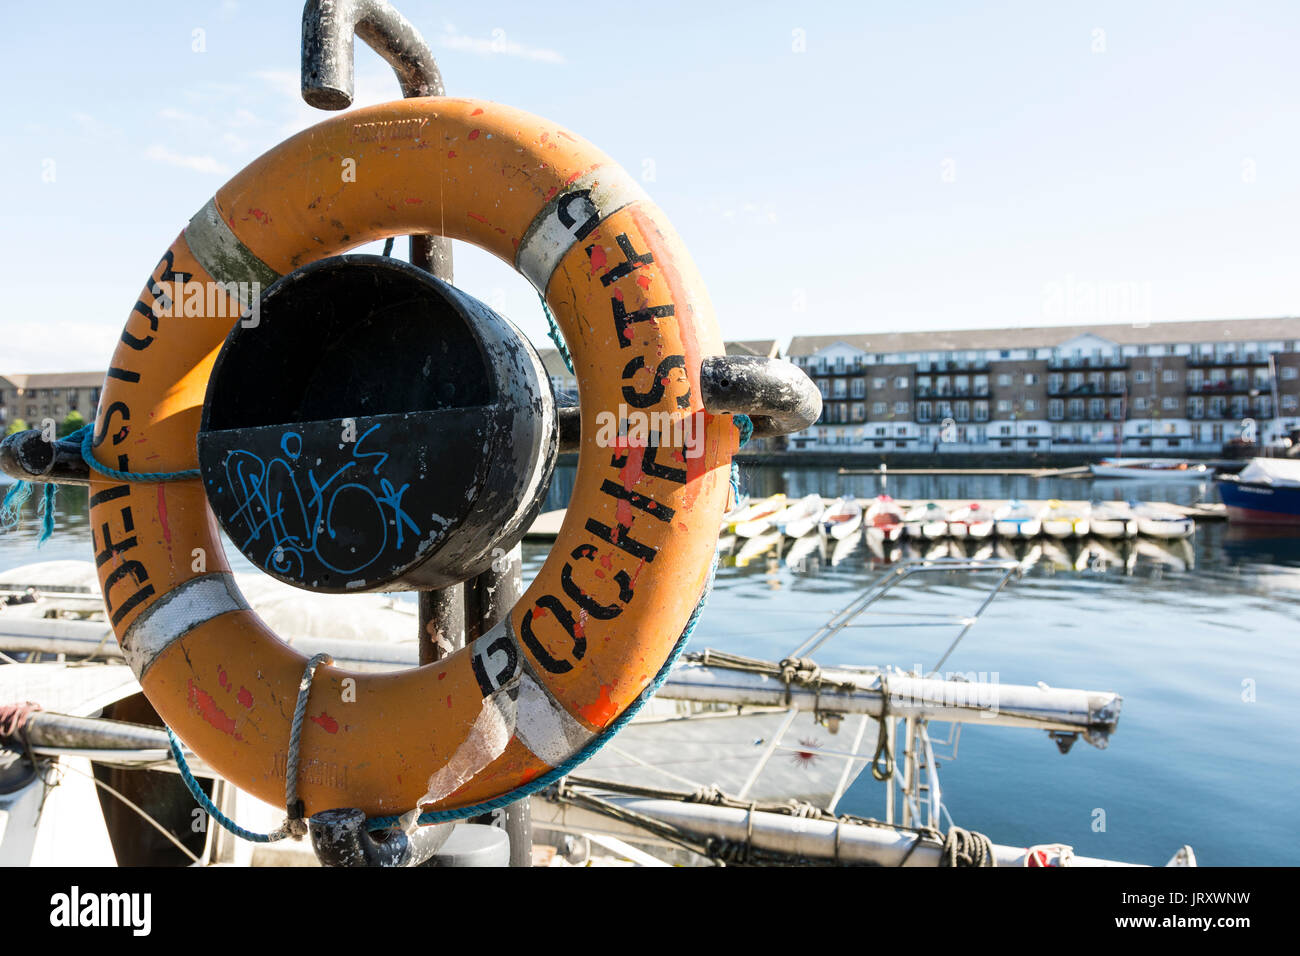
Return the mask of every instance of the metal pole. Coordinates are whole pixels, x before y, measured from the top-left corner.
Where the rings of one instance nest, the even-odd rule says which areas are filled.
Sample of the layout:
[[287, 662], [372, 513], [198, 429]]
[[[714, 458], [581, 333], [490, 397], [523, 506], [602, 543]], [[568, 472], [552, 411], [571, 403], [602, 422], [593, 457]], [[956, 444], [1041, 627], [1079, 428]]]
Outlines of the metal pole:
[[[490, 568], [480, 574], [464, 586], [464, 601], [462, 615], [464, 640], [472, 641], [504, 619], [522, 594], [522, 547], [518, 544], [510, 552], [497, 557]], [[497, 826], [505, 830], [510, 840], [510, 867], [530, 867], [532, 863], [532, 832], [530, 799], [526, 798], [497, 811], [472, 819], [468, 822]]]

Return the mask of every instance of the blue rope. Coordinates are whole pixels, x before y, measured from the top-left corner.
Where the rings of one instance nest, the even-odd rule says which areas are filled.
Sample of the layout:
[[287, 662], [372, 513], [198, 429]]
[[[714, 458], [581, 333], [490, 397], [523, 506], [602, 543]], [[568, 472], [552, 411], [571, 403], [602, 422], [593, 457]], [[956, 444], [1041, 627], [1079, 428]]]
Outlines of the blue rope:
[[170, 743], [170, 748], [183, 780], [190, 792], [201, 807], [209, 816], [230, 832], [241, 838], [254, 843], [267, 843], [274, 842], [288, 835], [280, 830], [269, 833], [258, 833], [244, 829], [225, 816], [208, 797], [193, 775], [184, 757], [179, 740], [170, 728], [165, 726]]
[[[752, 421], [748, 415], [739, 414], [733, 416], [733, 421], [740, 434], [738, 447], [743, 449], [752, 437], [754, 427]], [[732, 500], [733, 505], [738, 505], [740, 497], [740, 473], [737, 461], [733, 458], [731, 465], [730, 479]]]
[[[703, 592], [682, 633], [669, 656], [651, 683], [619, 717], [566, 761], [543, 775], [500, 796], [471, 806], [441, 811], [426, 811], [419, 816], [418, 823], [422, 825], [449, 822], [483, 814], [507, 806], [544, 789], [570, 773], [604, 747], [622, 728], [628, 724], [663, 684], [686, 646], [697, 624], [712, 588], [718, 564], [716, 553]], [[366, 822], [369, 830], [379, 830], [399, 826], [401, 817], [395, 815], [371, 818]]]
[[[111, 468], [100, 463], [93, 455], [93, 424], [88, 424], [65, 436], [64, 440], [80, 442], [80, 453], [88, 467], [109, 477], [124, 481], [168, 481], [193, 479], [201, 476], [198, 468], [172, 472], [129, 472]], [[21, 509], [32, 493], [34, 483], [20, 479], [11, 487], [0, 506], [0, 530], [10, 530], [17, 526]], [[54, 534], [55, 505], [58, 488], [57, 482], [44, 482], [42, 497], [38, 505], [38, 513], [42, 520], [42, 528], [37, 543], [38, 548]]]
[[555, 319], [544, 296], [539, 293], [539, 298], [549, 326], [548, 336], [556, 346], [568, 370], [573, 373], [573, 366], [571, 357], [566, 344], [561, 334]]
[[89, 467], [109, 477], [128, 482], [135, 481], [141, 482], [158, 481], [158, 482], [193, 479], [201, 476], [198, 468], [169, 472], [138, 472], [117, 470], [102, 464], [93, 455], [93, 425], [88, 425], [68, 435], [66, 440], [80, 440], [82, 458]]

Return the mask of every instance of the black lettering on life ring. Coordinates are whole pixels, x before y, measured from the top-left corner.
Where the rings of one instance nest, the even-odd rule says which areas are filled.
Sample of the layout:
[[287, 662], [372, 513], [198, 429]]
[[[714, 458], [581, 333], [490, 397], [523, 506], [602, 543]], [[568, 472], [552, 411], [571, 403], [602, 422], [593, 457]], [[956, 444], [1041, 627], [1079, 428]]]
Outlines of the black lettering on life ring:
[[[630, 385], [622, 385], [622, 396], [629, 405], [639, 409], [649, 408], [659, 403], [663, 398], [666, 386], [665, 381], [670, 371], [677, 369], [685, 370], [685, 361], [683, 355], [670, 355], [660, 361], [655, 371], [649, 391], [640, 394]], [[622, 378], [628, 380], [647, 367], [642, 356], [635, 356], [624, 368]], [[692, 393], [689, 386], [684, 394], [677, 397], [676, 402], [678, 408], [689, 408], [692, 403]]]
[[585, 655], [586, 645], [585, 637], [575, 634], [575, 624], [572, 614], [557, 597], [547, 594], [538, 598], [533, 609], [529, 609], [523, 616], [520, 625], [520, 633], [524, 642], [539, 662], [548, 672], [557, 674], [569, 672], [573, 666], [570, 661], [554, 658], [537, 639], [533, 631], [533, 619], [537, 609], [549, 609], [564, 629], [573, 643], [573, 658], [580, 661]]
[[611, 297], [611, 303], [617, 339], [621, 348], [632, 346], [631, 324], [659, 318], [675, 317], [675, 308], [673, 304], [643, 307], [631, 313], [627, 312], [621, 297]]
[[[604, 605], [598, 602], [575, 584], [572, 578], [573, 566], [566, 561], [561, 572], [561, 584], [566, 594], [583, 610], [596, 620], [610, 620], [622, 613], [624, 607], [617, 604]], [[619, 588], [618, 600], [624, 605], [631, 601], [634, 595], [630, 577], [625, 570], [619, 569], [613, 577]], [[571, 558], [593, 561], [597, 549], [591, 545], [581, 545], [572, 551]]]
[[675, 509], [624, 487], [615, 482], [605, 479], [599, 491], [616, 499], [626, 501], [633, 507], [661, 521], [666, 522], [670, 521], [675, 515]]
[[628, 533], [631, 528], [620, 523], [616, 524], [614, 529], [594, 519], [588, 519], [585, 525], [586, 530], [600, 539], [614, 545], [633, 557], [648, 562], [653, 561], [656, 554], [656, 550], [630, 537]]
[[[147, 583], [148, 575], [146, 568], [139, 561], [131, 560], [124, 562], [113, 570], [104, 581], [103, 592], [106, 608], [112, 611], [110, 621], [115, 627], [125, 615], [155, 592], [153, 586]], [[144, 585], [131, 595], [116, 611], [112, 610], [111, 590], [115, 584], [127, 575], [131, 575], [139, 585]]]
[[[600, 276], [601, 284], [607, 287], [612, 283], [630, 274], [633, 270], [653, 263], [654, 259], [652, 253], [637, 253], [631, 241], [626, 233], [620, 233], [615, 237], [618, 245], [624, 256], [624, 262], [617, 264]], [[590, 258], [595, 245], [586, 247], [585, 251]]]
[[[590, 189], [581, 189], [566, 194], [557, 201], [556, 214], [561, 224], [578, 240], [585, 238], [598, 224], [600, 220], [599, 212], [590, 198]], [[571, 208], [576, 203], [580, 203], [578, 209], [585, 218], [580, 224]]]
[[[472, 657], [472, 668], [479, 686], [485, 697], [493, 693], [513, 678], [518, 669], [518, 655], [513, 641], [506, 635], [502, 635], [486, 647], [485, 651], [481, 653], [476, 649]], [[492, 677], [488, 674], [486, 664], [487, 658], [500, 652], [506, 655], [505, 665]]]
[[137, 537], [133, 534], [134, 526], [132, 511], [129, 505], [124, 505], [120, 512], [124, 529], [128, 536], [116, 541], [112, 539], [109, 522], [105, 521], [102, 525], [99, 533], [103, 544], [102, 550], [95, 540], [95, 533], [92, 528], [92, 542], [96, 548], [96, 566], [101, 567], [115, 556], [134, 548], [138, 543]]
[[[647, 475], [684, 485], [687, 481], [687, 474], [685, 469], [679, 469], [666, 465], [662, 465], [657, 462], [657, 454], [661, 447], [658, 443], [650, 443], [645, 448], [641, 463], [641, 470]], [[611, 459], [611, 466], [620, 470], [626, 467], [628, 462], [628, 453], [626, 449], [614, 454]]]

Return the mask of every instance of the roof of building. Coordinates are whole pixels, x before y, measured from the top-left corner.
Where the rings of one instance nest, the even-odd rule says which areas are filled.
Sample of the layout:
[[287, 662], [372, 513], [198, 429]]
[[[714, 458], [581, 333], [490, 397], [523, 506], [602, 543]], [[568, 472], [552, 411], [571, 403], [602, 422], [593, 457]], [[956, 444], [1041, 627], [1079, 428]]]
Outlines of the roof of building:
[[794, 336], [787, 351], [792, 356], [809, 355], [838, 342], [871, 353], [896, 353], [1055, 347], [1082, 335], [1094, 335], [1120, 345], [1137, 345], [1188, 342], [1277, 340], [1300, 338], [1300, 318], [1272, 318], [1057, 326], [937, 331]]
[[0, 378], [10, 383], [14, 388], [31, 389], [89, 388], [102, 386], [105, 380], [105, 371], [20, 374], [2, 375]]
[[724, 342], [726, 355], [752, 355], [764, 357], [775, 357], [777, 353], [777, 339], [765, 339], [763, 340], [731, 341]]

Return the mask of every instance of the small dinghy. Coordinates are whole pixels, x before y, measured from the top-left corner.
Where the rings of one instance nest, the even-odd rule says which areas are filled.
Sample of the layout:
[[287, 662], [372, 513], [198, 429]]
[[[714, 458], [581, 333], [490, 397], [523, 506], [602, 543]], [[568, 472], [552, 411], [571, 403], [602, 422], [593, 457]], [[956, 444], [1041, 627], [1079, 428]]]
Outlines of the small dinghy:
[[948, 517], [948, 532], [954, 538], [972, 538], [981, 539], [990, 537], [994, 532], [995, 521], [991, 510], [983, 507], [978, 501], [954, 510]]
[[1138, 532], [1137, 521], [1128, 503], [1115, 501], [1093, 504], [1090, 516], [1090, 531], [1095, 536], [1106, 539], [1126, 539], [1135, 537]]
[[1090, 470], [1094, 477], [1102, 479], [1114, 478], [1131, 479], [1185, 480], [1206, 480], [1214, 477], [1214, 468], [1203, 463], [1182, 460], [1110, 458], [1090, 465]]
[[1060, 539], [1074, 537], [1087, 537], [1090, 529], [1090, 508], [1087, 503], [1066, 503], [1056, 499], [1051, 499], [1042, 518], [1042, 530], [1047, 536]]
[[861, 528], [863, 517], [863, 509], [856, 499], [841, 497], [832, 502], [823, 512], [819, 519], [822, 531], [833, 540], [843, 540], [852, 536]]
[[1002, 537], [1016, 539], [1025, 539], [1037, 537], [1042, 531], [1041, 509], [1036, 510], [1017, 499], [1013, 499], [995, 511], [996, 533]]
[[730, 525], [725, 527], [739, 538], [753, 538], [768, 530], [772, 523], [772, 519], [786, 507], [787, 501], [786, 496], [782, 493], [758, 501], [729, 515]]
[[746, 567], [754, 560], [775, 549], [779, 549], [784, 538], [779, 531], [769, 530], [746, 539], [734, 559], [734, 566], [741, 568]]
[[1143, 503], [1132, 508], [1136, 518], [1138, 532], [1149, 537], [1164, 539], [1176, 539], [1190, 537], [1195, 532], [1195, 523], [1193, 519], [1180, 513], [1171, 511], [1155, 503]]
[[874, 499], [864, 515], [864, 522], [869, 532], [886, 542], [894, 542], [899, 540], [903, 533], [903, 515], [900, 507], [889, 495], [881, 495]]
[[788, 537], [798, 539], [808, 534], [816, 528], [826, 505], [824, 500], [819, 494], [810, 494], [791, 504], [772, 519], [772, 525]]
[[947, 511], [935, 502], [928, 502], [923, 505], [916, 505], [904, 515], [904, 525], [909, 538], [934, 540], [946, 537], [948, 530], [948, 518]]

